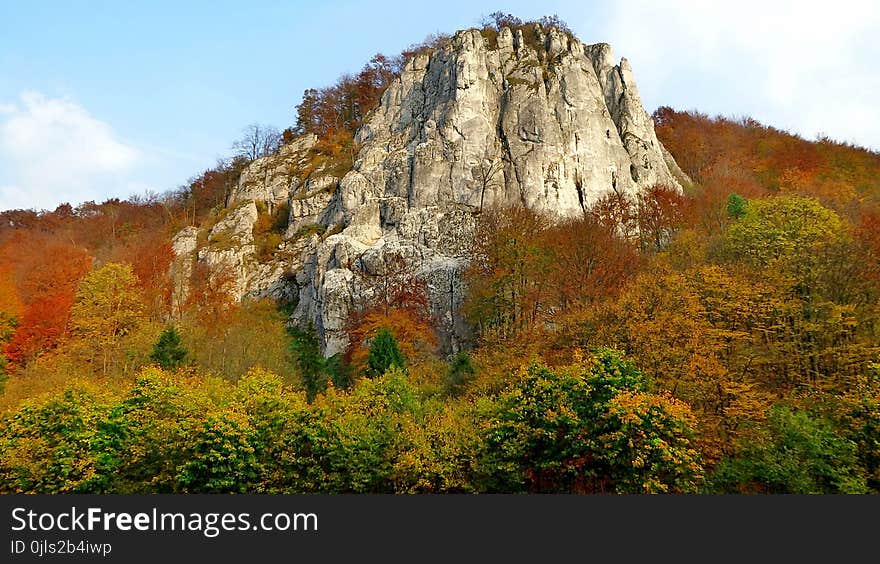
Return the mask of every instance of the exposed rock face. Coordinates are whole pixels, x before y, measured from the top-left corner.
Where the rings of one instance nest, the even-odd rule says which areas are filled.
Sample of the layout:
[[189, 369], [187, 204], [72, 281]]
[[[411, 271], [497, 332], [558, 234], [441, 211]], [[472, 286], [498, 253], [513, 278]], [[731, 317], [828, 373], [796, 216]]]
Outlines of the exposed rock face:
[[231, 210], [223, 219], [216, 223], [209, 233], [208, 246], [198, 251], [198, 258], [209, 266], [213, 272], [229, 276], [233, 279], [235, 295], [241, 296], [245, 294], [247, 283], [250, 277], [249, 260], [255, 253], [253, 227], [258, 217], [258, 212], [254, 201], [247, 201]]
[[521, 34], [504, 29], [497, 38], [498, 49], [487, 49], [486, 41], [476, 29], [457, 34], [449, 46], [430, 55], [419, 55], [409, 62], [399, 81], [388, 89], [375, 116], [358, 133], [363, 145], [353, 172], [343, 180], [341, 200], [347, 211], [375, 197], [404, 197], [411, 208], [454, 202], [475, 206], [520, 204], [559, 216], [575, 215], [612, 188], [628, 194], [657, 183], [678, 187], [666, 164], [650, 118], [642, 104], [627, 60], [615, 66], [608, 44], [587, 46], [561, 32], [551, 30], [537, 51], [525, 44]]
[[339, 183], [339, 178], [327, 175], [307, 180], [302, 189], [289, 198], [289, 224], [287, 232], [288, 238], [293, 237], [301, 228], [311, 225], [319, 224], [326, 225], [329, 221], [329, 216], [333, 210], [330, 206], [333, 199], [333, 194]]
[[188, 297], [189, 289], [189, 281], [198, 244], [198, 227], [188, 226], [179, 231], [172, 239], [172, 247], [175, 257], [170, 266], [170, 274], [172, 282], [172, 304], [174, 313], [179, 314]]
[[[529, 40], [505, 27], [493, 41], [474, 30], [460, 32], [444, 47], [409, 60], [400, 77], [385, 91], [379, 107], [355, 137], [360, 146], [353, 168], [341, 179], [313, 173], [305, 183], [295, 176], [315, 138], [303, 137], [276, 155], [257, 160], [244, 171], [233, 202], [259, 201], [290, 206], [287, 239], [295, 240], [299, 253], [286, 260], [299, 300], [293, 319], [300, 323], [313, 322], [323, 339], [327, 356], [343, 350], [347, 344], [346, 322], [352, 310], [368, 306], [380, 293], [380, 281], [402, 265], [425, 281], [446, 351], [455, 350], [468, 331], [458, 312], [464, 294], [461, 273], [466, 266], [478, 212], [492, 206], [523, 205], [559, 218], [578, 215], [605, 193], [614, 190], [630, 196], [657, 183], [681, 189], [669, 167], [675, 163], [656, 138], [652, 121], [642, 105], [629, 63], [624, 59], [616, 65], [608, 44], [586, 45], [556, 28]], [[236, 265], [240, 275], [239, 294], [261, 294], [252, 290], [267, 283], [247, 271], [245, 256], [253, 252], [245, 232], [251, 211], [228, 217], [226, 227], [240, 233], [238, 249], [231, 256], [204, 254], [204, 261]], [[303, 229], [316, 224], [327, 227], [324, 236], [302, 237]]]
[[230, 197], [229, 205], [234, 205], [239, 202], [250, 200], [261, 201], [273, 204], [285, 203], [302, 183], [298, 175], [304, 166], [308, 151], [316, 144], [317, 138], [310, 134], [298, 138], [291, 143], [283, 146], [276, 154], [258, 159], [251, 163], [241, 174], [237, 188]]

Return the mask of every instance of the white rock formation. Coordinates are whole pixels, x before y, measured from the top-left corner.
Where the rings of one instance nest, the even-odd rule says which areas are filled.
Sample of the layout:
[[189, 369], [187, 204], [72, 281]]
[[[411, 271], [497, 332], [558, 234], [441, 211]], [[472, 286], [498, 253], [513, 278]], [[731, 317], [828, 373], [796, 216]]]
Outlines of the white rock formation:
[[242, 172], [237, 188], [231, 195], [229, 205], [234, 205], [239, 202], [250, 200], [262, 201], [271, 204], [280, 204], [286, 202], [290, 196], [298, 187], [301, 181], [297, 176], [308, 156], [308, 151], [318, 141], [314, 135], [309, 134], [298, 138], [291, 143], [282, 146], [276, 154], [255, 160]]
[[[609, 190], [631, 195], [658, 183], [681, 189], [672, 172], [678, 167], [656, 138], [652, 120], [642, 105], [629, 63], [624, 59], [617, 65], [608, 44], [587, 45], [554, 28], [529, 39], [504, 27], [497, 37], [497, 45], [477, 30], [460, 31], [444, 47], [412, 58], [355, 138], [360, 146], [353, 168], [341, 179], [313, 172], [307, 180], [296, 177], [316, 140], [312, 136], [301, 138], [272, 156], [256, 160], [243, 173], [232, 202], [262, 201], [272, 205], [289, 204], [290, 224], [285, 236], [296, 246], [284, 263], [299, 300], [293, 319], [299, 323], [313, 322], [323, 339], [327, 356], [347, 347], [346, 323], [352, 310], [368, 306], [377, 294], [376, 281], [388, 275], [388, 265], [404, 263], [427, 284], [438, 329], [449, 352], [468, 334], [458, 310], [465, 292], [461, 279], [479, 210], [492, 206], [523, 205], [559, 218], [578, 215]], [[221, 223], [241, 241], [237, 250], [199, 253], [200, 259], [238, 269], [240, 295], [272, 295], [281, 291], [246, 259], [254, 252], [245, 232], [257, 215], [240, 207]], [[317, 224], [327, 232], [323, 235], [301, 236]]]
[[189, 288], [189, 280], [192, 274], [193, 266], [198, 244], [198, 227], [188, 226], [179, 231], [172, 239], [172, 249], [175, 257], [170, 266], [170, 275], [172, 282], [172, 310], [175, 315], [179, 315], [188, 298]]

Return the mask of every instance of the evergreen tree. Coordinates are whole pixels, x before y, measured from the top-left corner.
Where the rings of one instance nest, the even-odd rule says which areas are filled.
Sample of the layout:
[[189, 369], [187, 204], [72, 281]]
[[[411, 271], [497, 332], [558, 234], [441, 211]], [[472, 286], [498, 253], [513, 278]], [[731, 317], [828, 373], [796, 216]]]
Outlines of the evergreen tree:
[[311, 323], [307, 329], [291, 328], [290, 333], [293, 338], [290, 345], [290, 350], [299, 369], [303, 385], [309, 402], [313, 401], [316, 395], [326, 389], [328, 378], [326, 367], [326, 362], [322, 354], [316, 332]]
[[726, 206], [726, 209], [729, 216], [737, 219], [741, 218], [746, 212], [747, 200], [735, 193], [731, 193], [728, 198]]
[[456, 355], [451, 364], [446, 377], [446, 385], [447, 393], [454, 396], [461, 393], [469, 381], [473, 379], [475, 371], [468, 353], [463, 350]]
[[352, 383], [351, 366], [345, 363], [343, 356], [340, 354], [336, 354], [324, 360], [324, 368], [330, 379], [335, 387], [341, 389], [347, 389], [351, 387]]
[[380, 376], [387, 372], [391, 367], [395, 366], [401, 369], [405, 369], [405, 359], [399, 348], [397, 341], [390, 331], [382, 327], [377, 333], [372, 342], [369, 353], [368, 360], [368, 374], [371, 376]]
[[173, 326], [168, 326], [162, 333], [153, 348], [150, 358], [162, 368], [168, 370], [172, 370], [181, 366], [184, 362], [188, 353], [187, 349], [182, 345], [180, 336]]

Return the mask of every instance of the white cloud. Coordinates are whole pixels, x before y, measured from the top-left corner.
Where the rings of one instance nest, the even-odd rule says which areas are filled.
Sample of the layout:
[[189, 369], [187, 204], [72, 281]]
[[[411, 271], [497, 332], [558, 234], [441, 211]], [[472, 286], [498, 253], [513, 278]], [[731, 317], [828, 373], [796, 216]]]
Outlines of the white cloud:
[[119, 187], [127, 182], [126, 176], [141, 158], [139, 151], [119, 140], [109, 125], [93, 117], [83, 107], [68, 99], [50, 98], [38, 92], [25, 92], [20, 97], [19, 104], [3, 104], [0, 108], [0, 209], [23, 208], [52, 209], [61, 202], [68, 202], [75, 205], [88, 200], [101, 200], [118, 191]]
[[618, 54], [631, 60], [647, 109], [662, 105], [737, 116], [748, 115], [770, 125], [788, 129], [810, 139], [822, 132], [833, 138], [880, 149], [880, 104], [876, 103], [880, 72], [876, 62], [880, 56], [880, 11], [875, 0], [838, 0], [832, 3], [755, 0], [719, 1], [682, 0], [662, 3], [645, 0], [617, 0], [608, 13], [607, 25], [602, 28]]

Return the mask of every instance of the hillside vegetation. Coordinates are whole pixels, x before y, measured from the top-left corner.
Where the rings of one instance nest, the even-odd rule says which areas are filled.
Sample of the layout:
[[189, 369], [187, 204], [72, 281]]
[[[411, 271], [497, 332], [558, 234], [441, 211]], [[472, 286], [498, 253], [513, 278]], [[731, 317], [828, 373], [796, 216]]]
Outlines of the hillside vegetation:
[[[290, 304], [231, 301], [219, 279], [195, 268], [187, 302], [173, 303], [171, 235], [184, 226], [209, 222], [220, 213], [246, 159], [230, 159], [164, 196], [60, 206], [54, 211], [17, 210], [0, 214], [0, 418], [0, 492], [355, 492], [878, 493], [880, 484], [880, 154], [825, 138], [812, 141], [745, 119], [735, 120], [663, 108], [654, 113], [657, 135], [692, 181], [683, 195], [660, 185], [632, 200], [610, 193], [579, 218], [556, 224], [524, 208], [483, 212], [466, 280], [470, 291], [462, 312], [476, 332], [473, 346], [450, 357], [440, 356], [423, 288], [412, 276], [389, 280], [382, 302], [349, 320], [352, 345], [344, 356], [324, 359], [312, 327], [287, 327]], [[403, 60], [376, 56], [361, 74], [306, 94], [287, 137], [306, 131], [320, 136], [316, 159], [351, 155], [355, 131]], [[555, 25], [552, 21], [522, 23], [500, 13], [484, 29], [488, 41], [499, 25]]]

